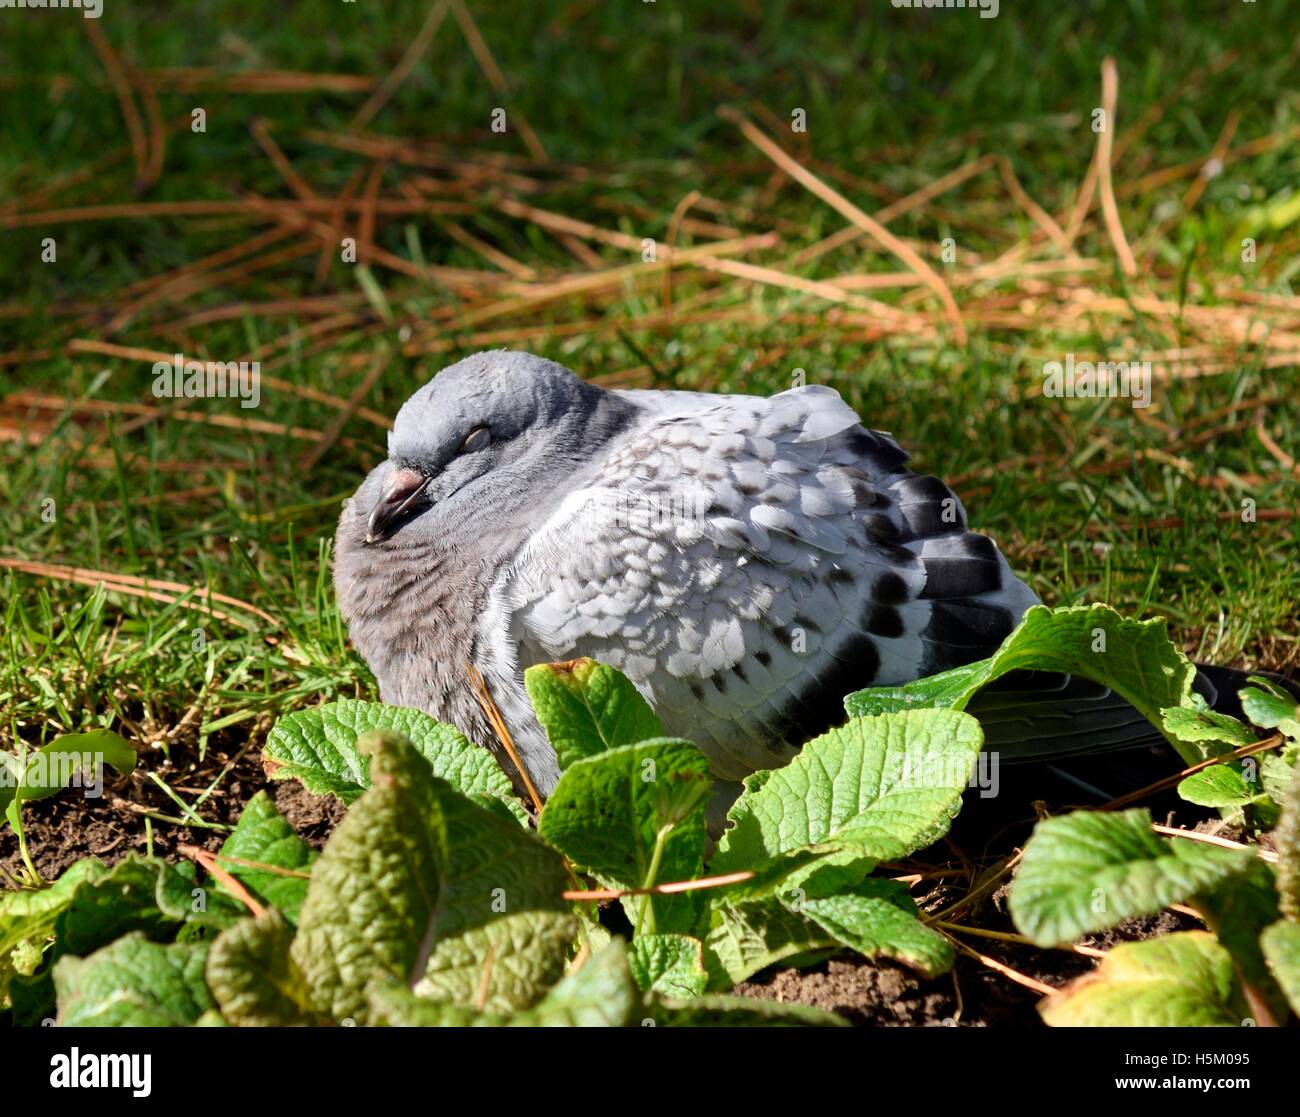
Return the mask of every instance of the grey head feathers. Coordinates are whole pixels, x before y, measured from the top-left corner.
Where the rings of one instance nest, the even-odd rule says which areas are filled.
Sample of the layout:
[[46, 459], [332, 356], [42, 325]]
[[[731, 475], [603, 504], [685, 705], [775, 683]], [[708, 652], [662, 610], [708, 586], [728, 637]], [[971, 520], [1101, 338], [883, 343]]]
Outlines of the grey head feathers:
[[441, 371], [402, 405], [389, 436], [389, 458], [373, 469], [343, 510], [336, 534], [334, 579], [340, 607], [353, 640], [378, 678], [383, 701], [427, 709], [487, 745], [494, 743], [466, 681], [465, 667], [481, 658], [478, 624], [493, 577], [527, 539], [531, 521], [559, 502], [567, 479], [592, 467], [601, 447], [627, 425], [638, 409], [634, 403], [582, 381], [563, 366], [525, 353], [498, 351], [473, 355]]

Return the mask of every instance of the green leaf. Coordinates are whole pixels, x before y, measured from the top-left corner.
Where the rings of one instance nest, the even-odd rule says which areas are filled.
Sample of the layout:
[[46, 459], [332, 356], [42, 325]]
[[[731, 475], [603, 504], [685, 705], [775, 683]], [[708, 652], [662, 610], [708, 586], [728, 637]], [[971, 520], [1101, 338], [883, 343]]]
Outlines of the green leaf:
[[1259, 766], [1259, 778], [1265, 793], [1277, 807], [1285, 800], [1288, 787], [1300, 757], [1300, 750], [1294, 746], [1285, 746], [1279, 753], [1271, 753], [1261, 758]]
[[418, 710], [372, 702], [343, 699], [281, 717], [269, 734], [263, 755], [278, 765], [271, 774], [274, 779], [298, 778], [313, 794], [331, 794], [351, 805], [370, 784], [368, 758], [357, 749], [358, 736], [370, 730], [391, 730], [405, 737], [429, 763], [435, 775], [469, 798], [487, 797], [502, 800], [522, 823], [527, 817], [514, 795], [510, 780], [489, 753], [468, 741], [459, 731]]
[[97, 729], [90, 732], [61, 734], [49, 743], [29, 753], [20, 776], [16, 770], [20, 762], [10, 754], [0, 754], [0, 810], [6, 809], [11, 800], [30, 801], [46, 798], [75, 783], [90, 790], [99, 784], [101, 764], [108, 764], [122, 774], [132, 771], [137, 763], [137, 755], [129, 743], [117, 733], [106, 729]]
[[622, 940], [617, 938], [574, 973], [562, 978], [535, 1007], [513, 1014], [481, 1012], [417, 996], [407, 988], [390, 982], [370, 989], [371, 1023], [382, 1026], [476, 1027], [627, 1027], [639, 998], [628, 967], [627, 953]]
[[805, 849], [826, 852], [848, 850], [876, 861], [904, 856], [938, 839], [946, 832], [968, 782], [983, 740], [977, 720], [954, 710], [913, 710], [876, 717], [856, 719], [806, 744], [796, 758], [785, 768], [747, 778], [744, 792], [728, 813], [733, 826], [725, 832], [709, 870], [718, 873], [754, 868]]
[[646, 701], [627, 678], [613, 667], [585, 658], [566, 662], [534, 665], [525, 671], [524, 681], [534, 712], [556, 754], [561, 771], [576, 761], [613, 748], [663, 736], [662, 725]]
[[295, 931], [278, 910], [271, 908], [258, 918], [245, 919], [221, 934], [212, 944], [206, 967], [206, 980], [226, 1023], [238, 1026], [304, 1026], [326, 1024], [327, 1020], [312, 1010], [310, 993], [304, 976], [289, 954]]
[[1253, 724], [1265, 729], [1277, 729], [1285, 736], [1293, 740], [1300, 738], [1300, 707], [1293, 696], [1268, 680], [1257, 676], [1251, 676], [1249, 680], [1253, 685], [1242, 689], [1238, 694], [1244, 713]]
[[317, 857], [316, 852], [301, 839], [277, 809], [267, 792], [259, 791], [245, 805], [235, 829], [222, 845], [217, 863], [266, 905], [278, 908], [290, 923], [296, 923], [309, 881], [306, 876], [291, 876], [251, 867], [239, 862], [254, 862], [295, 873], [305, 874]]
[[1281, 811], [1278, 825], [1272, 834], [1277, 856], [1277, 885], [1281, 911], [1291, 921], [1300, 923], [1300, 762], [1292, 770], [1290, 781], [1281, 799]]
[[197, 868], [190, 862], [160, 864], [155, 893], [157, 908], [168, 918], [195, 928], [223, 930], [235, 924], [248, 913], [245, 905], [219, 887], [197, 884]]
[[809, 962], [841, 949], [837, 938], [802, 916], [791, 911], [777, 899], [738, 903], [716, 897], [709, 908], [710, 924], [704, 943], [704, 963], [711, 990], [727, 989], [778, 962], [794, 964], [805, 960]]
[[[950, 970], [955, 959], [955, 950], [947, 938], [920, 922], [916, 906], [905, 886], [898, 882], [879, 878], [867, 878], [848, 891], [822, 897], [804, 899], [796, 909], [830, 934], [842, 945], [867, 958], [890, 958], [908, 965], [926, 977], [935, 977]], [[808, 887], [816, 887], [811, 878]]]
[[847, 1027], [847, 1022], [834, 1014], [807, 1005], [782, 1003], [764, 999], [712, 994], [684, 1001], [651, 1000], [648, 1010], [648, 1020], [658, 1026], [677, 1027]]
[[1248, 782], [1238, 767], [1226, 764], [1217, 764], [1192, 774], [1181, 781], [1176, 788], [1179, 796], [1188, 802], [1212, 808], [1232, 808], [1246, 806], [1263, 798], [1261, 788]]
[[1228, 877], [1194, 897], [1195, 908], [1204, 916], [1207, 927], [1232, 956], [1242, 979], [1249, 983], [1265, 1001], [1275, 1017], [1284, 1018], [1287, 1010], [1285, 997], [1267, 966], [1261, 947], [1260, 935], [1279, 918], [1278, 896], [1272, 871], [1262, 861], [1255, 859], [1241, 872]]
[[1162, 726], [1167, 735], [1189, 743], [1204, 742], [1217, 742], [1237, 747], [1253, 744], [1257, 739], [1256, 735], [1244, 724], [1233, 716], [1212, 710], [1200, 695], [1193, 693], [1191, 701], [1193, 705], [1167, 708], [1161, 711]]
[[[582, 871], [594, 874], [606, 887], [633, 888], [699, 877], [706, 843], [706, 807], [713, 783], [706, 757], [688, 741], [662, 738], [614, 748], [574, 762], [562, 775], [540, 816], [538, 830], [542, 838], [569, 858]], [[654, 932], [689, 932], [695, 928], [699, 902], [693, 893], [649, 896]], [[634, 920], [644, 899], [637, 896], [627, 905]], [[657, 844], [663, 846], [657, 864], [654, 857]]]
[[215, 1007], [203, 977], [208, 950], [207, 944], [195, 943], [161, 945], [150, 941], [139, 933], [129, 934], [84, 958], [65, 956], [53, 968], [58, 1005], [58, 1025], [64, 1027], [173, 1027], [193, 1024], [203, 1013]]
[[687, 999], [703, 994], [707, 985], [707, 975], [703, 962], [703, 943], [694, 937], [676, 934], [655, 934], [637, 937], [632, 941], [628, 952], [631, 971], [638, 987], [643, 991], [670, 998]]
[[1261, 935], [1261, 947], [1270, 971], [1284, 993], [1293, 1012], [1300, 1016], [1300, 924], [1281, 919], [1269, 927]]
[[[1098, 604], [1050, 609], [1040, 605], [1031, 608], [993, 656], [985, 660], [897, 687], [871, 688], [847, 696], [844, 706], [853, 718], [924, 706], [962, 709], [980, 688], [1011, 671], [1022, 669], [1053, 671], [1080, 675], [1110, 687], [1156, 726], [1163, 726], [1162, 712], [1172, 707], [1195, 706], [1191, 697], [1195, 668], [1168, 638], [1163, 617], [1141, 622], [1125, 618], [1107, 605]], [[1168, 733], [1172, 744], [1190, 764], [1217, 752], [1204, 743], [1185, 742]]]
[[1109, 951], [1096, 970], [1073, 982], [1040, 1003], [1040, 1014], [1053, 1027], [1153, 1027], [1240, 1026], [1250, 1016], [1237, 990], [1232, 959], [1228, 952], [1207, 932], [1193, 931], [1166, 935], [1140, 942], [1122, 944]]
[[80, 955], [88, 954], [130, 931], [139, 931], [151, 938], [173, 937], [180, 922], [160, 909], [157, 896], [160, 872], [171, 869], [162, 862], [134, 854], [129, 855], [103, 874], [95, 874], [82, 882], [58, 918], [57, 940], [60, 951]]
[[1169, 904], [1181, 902], [1247, 868], [1253, 856], [1250, 850], [1231, 850], [1189, 840], [1161, 838], [1152, 832], [1149, 811], [1138, 809], [1114, 813], [1081, 811], [1040, 822], [1027, 844], [1009, 896], [1009, 911], [1018, 930], [1038, 945], [1046, 947], [1072, 942], [1085, 934], [1112, 927], [1130, 917], [1155, 914]]
[[520, 827], [469, 801], [447, 782], [434, 776], [414, 746], [394, 732], [365, 733], [356, 746], [369, 761], [374, 786], [353, 805], [316, 862], [290, 954], [305, 976], [316, 1009], [335, 1019], [365, 1019], [368, 984], [384, 977], [415, 987], [416, 993], [501, 1012], [529, 1007], [560, 977], [578, 922], [561, 896], [568, 881], [563, 860]]
[[29, 975], [35, 971], [30, 965], [33, 950], [44, 951], [47, 942], [54, 933], [59, 915], [70, 905], [77, 890], [83, 883], [100, 878], [109, 871], [98, 859], [85, 858], [70, 865], [55, 882], [41, 889], [27, 889], [0, 894], [0, 1005], [6, 1000], [10, 981], [17, 975]]

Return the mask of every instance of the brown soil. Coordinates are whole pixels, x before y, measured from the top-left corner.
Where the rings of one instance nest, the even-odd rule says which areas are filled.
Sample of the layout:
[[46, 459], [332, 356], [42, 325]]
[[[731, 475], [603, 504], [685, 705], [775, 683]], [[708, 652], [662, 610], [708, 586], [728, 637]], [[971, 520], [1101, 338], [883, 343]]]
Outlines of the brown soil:
[[[88, 799], [76, 788], [25, 805], [22, 816], [28, 851], [36, 868], [46, 880], [52, 880], [78, 859], [94, 855], [110, 865], [132, 852], [145, 853], [150, 844], [146, 831], [146, 812], [177, 817], [181, 810], [147, 775], [153, 770], [186, 801], [191, 803], [230, 765], [230, 770], [197, 812], [207, 822], [232, 826], [249, 798], [267, 787], [280, 810], [304, 839], [319, 849], [345, 810], [340, 802], [311, 795], [295, 781], [276, 782], [267, 780], [257, 751], [213, 746], [201, 762], [180, 771], [160, 754], [144, 755], [135, 771], [122, 778], [107, 768], [102, 797]], [[229, 831], [152, 821], [152, 849], [156, 855], [173, 860], [181, 858], [178, 846], [191, 845], [210, 850], [218, 849]], [[17, 837], [7, 825], [0, 828], [0, 868], [12, 876], [22, 865]]]
[[[930, 981], [891, 961], [872, 962], [850, 957], [834, 958], [806, 969], [774, 969], [737, 986], [736, 992], [744, 996], [811, 1005], [835, 1012], [857, 1026], [1043, 1027], [1037, 1011], [1040, 995], [962, 953], [951, 973]], [[1048, 950], [959, 936], [969, 946], [1030, 978], [1057, 987], [1089, 971], [1095, 963], [1090, 958], [1065, 950]], [[1197, 926], [1195, 921], [1167, 912], [1150, 919], [1130, 920], [1114, 931], [1084, 941], [1103, 949], [1123, 941], [1134, 941]]]

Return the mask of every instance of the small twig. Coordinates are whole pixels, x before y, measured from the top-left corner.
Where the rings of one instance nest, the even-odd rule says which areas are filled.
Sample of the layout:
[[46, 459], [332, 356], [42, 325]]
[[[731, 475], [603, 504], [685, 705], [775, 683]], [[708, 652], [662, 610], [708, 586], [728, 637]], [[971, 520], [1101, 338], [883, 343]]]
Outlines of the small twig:
[[966, 944], [950, 936], [946, 936], [959, 951], [977, 960], [989, 968], [1001, 974], [1010, 980], [1043, 996], [1049, 996], [1058, 992], [1055, 987], [1039, 981], [971, 948]]
[[[978, 937], [1020, 945], [1035, 946], [1031, 941], [1019, 934], [986, 929], [943, 921], [935, 921], [932, 925], [946, 931], [960, 933]], [[1056, 948], [1065, 950], [1093, 958], [1104, 958], [1106, 952], [1093, 947], [1076, 944], [1064, 944]]]
[[1231, 762], [1264, 751], [1278, 747], [1283, 744], [1283, 738], [1276, 734], [1271, 737], [1239, 748], [1229, 753], [1207, 759], [1170, 776], [1105, 803], [1096, 809], [1103, 811], [1115, 810], [1153, 794], [1175, 786], [1188, 776], [1212, 766]]
[[265, 122], [259, 118], [254, 118], [249, 125], [250, 132], [286, 184], [299, 199], [311, 201], [319, 201], [319, 195], [302, 177], [271, 134]]
[[[460, 26], [467, 42], [480, 67], [495, 91], [504, 97], [508, 96], [507, 83], [477, 26], [462, 0], [450, 0], [452, 11]], [[518, 127], [521, 137], [532, 156], [539, 162], [545, 162], [549, 159], [539, 139], [521, 112], [511, 105], [510, 111]]]
[[186, 844], [179, 844], [177, 848], [179, 852], [195, 861], [220, 882], [229, 892], [246, 905], [255, 917], [261, 917], [266, 910], [248, 891], [243, 884], [217, 864], [215, 855], [198, 847]]
[[955, 915], [975, 900], [992, 890], [996, 885], [1010, 873], [1023, 855], [1023, 851], [1018, 851], [1002, 864], [1000, 868], [992, 872], [979, 884], [954, 903], [932, 915], [922, 915], [923, 921], [928, 924]]
[[543, 807], [543, 802], [517, 750], [507, 725], [489, 691], [486, 682], [478, 668], [472, 664], [467, 664], [466, 669], [480, 706], [499, 741], [515, 767], [533, 804], [535, 812], [539, 814]]
[[384, 106], [424, 55], [444, 19], [448, 9], [447, 0], [438, 0], [432, 6], [425, 21], [398, 63], [357, 112], [350, 124], [352, 131], [364, 128]]
[[678, 233], [686, 213], [701, 199], [699, 190], [692, 190], [679, 201], [670, 217], [665, 236], [665, 244], [670, 251], [670, 266], [664, 269], [662, 280], [662, 292], [661, 301], [664, 312], [670, 319], [672, 315], [672, 283], [673, 271], [671, 265], [671, 251], [675, 246]]
[[320, 441], [310, 448], [300, 461], [300, 471], [305, 474], [311, 471], [338, 438], [346, 424], [365, 400], [387, 368], [391, 354], [387, 346], [381, 344], [376, 350], [369, 370], [323, 433]]
[[134, 100], [128, 75], [120, 57], [112, 46], [97, 20], [83, 21], [83, 27], [102, 63], [120, 106], [130, 139], [130, 143], [135, 167], [137, 188], [142, 188], [147, 184], [149, 169], [149, 148], [144, 127]]
[[936, 294], [942, 303], [958, 344], [965, 346], [967, 334], [954, 298], [947, 284], [914, 249], [885, 228], [836, 190], [799, 163], [742, 115], [727, 105], [718, 109], [719, 115], [738, 126], [744, 136], [788, 175], [863, 230], [917, 274]]
[[490, 988], [490, 978], [494, 968], [497, 949], [495, 944], [489, 944], [474, 1001], [474, 1007], [480, 1013], [484, 1011]]
[[1136, 262], [1126, 240], [1116, 203], [1112, 180], [1111, 165], [1118, 91], [1117, 69], [1113, 57], [1106, 57], [1102, 63], [1102, 94], [1103, 128], [1098, 137], [1097, 160], [1099, 193], [1107, 230], [1125, 275], [1132, 276], [1137, 272]]
[[1219, 836], [1200, 832], [1171, 827], [1152, 823], [1152, 830], [1163, 835], [1196, 841], [1228, 849], [1253, 851], [1260, 859], [1273, 863], [1277, 863], [1278, 857], [1276, 853]]
[[571, 901], [596, 901], [617, 899], [628, 896], [671, 894], [722, 887], [752, 879], [755, 874], [751, 871], [741, 871], [717, 876], [692, 880], [657, 884], [647, 888], [579, 890], [563, 892], [563, 899]]
[[292, 869], [219, 853], [210, 855], [221, 861], [280, 876], [311, 880], [311, 872]]

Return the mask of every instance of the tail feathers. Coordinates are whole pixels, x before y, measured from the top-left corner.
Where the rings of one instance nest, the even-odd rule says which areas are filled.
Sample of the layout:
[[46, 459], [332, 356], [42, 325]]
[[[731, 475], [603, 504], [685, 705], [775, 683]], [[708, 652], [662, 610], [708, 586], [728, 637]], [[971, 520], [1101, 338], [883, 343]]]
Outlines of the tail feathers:
[[[985, 734], [985, 750], [998, 753], [1002, 762], [1056, 762], [1067, 758], [1136, 750], [1168, 748], [1162, 734], [1123, 698], [1110, 689], [1081, 677], [1023, 670], [1009, 674], [978, 693], [967, 709], [980, 720]], [[1199, 664], [1194, 688], [1215, 710], [1241, 716], [1237, 692], [1247, 684], [1248, 672]], [[1278, 683], [1300, 697], [1300, 685], [1270, 674], [1256, 672]], [[1171, 764], [1177, 764], [1177, 756], [1168, 749]]]

